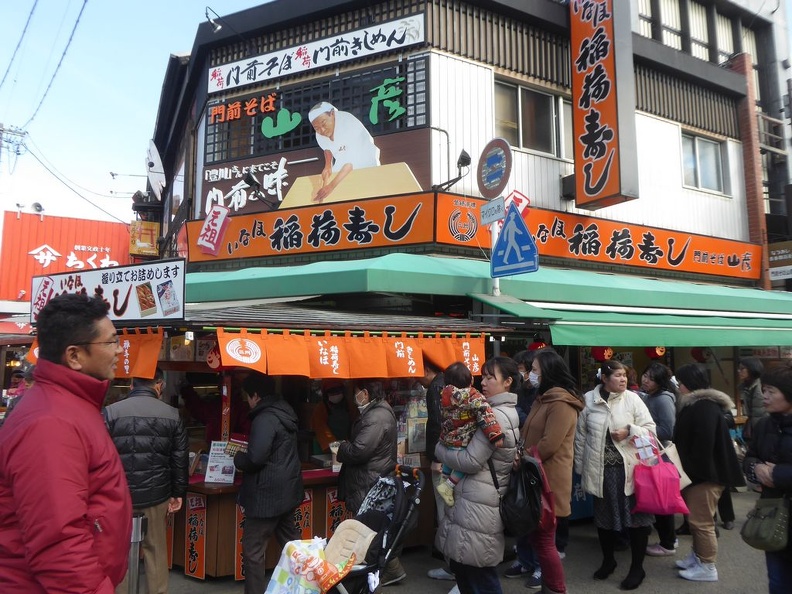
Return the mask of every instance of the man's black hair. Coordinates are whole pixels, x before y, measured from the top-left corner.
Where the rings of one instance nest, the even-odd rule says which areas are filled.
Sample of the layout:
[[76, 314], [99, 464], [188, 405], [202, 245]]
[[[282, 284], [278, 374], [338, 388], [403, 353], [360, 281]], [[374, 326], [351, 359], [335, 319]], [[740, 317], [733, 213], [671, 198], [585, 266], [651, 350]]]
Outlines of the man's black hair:
[[99, 332], [96, 324], [108, 315], [109, 305], [99, 296], [89, 297], [83, 294], [64, 294], [52, 298], [44, 307], [38, 315], [36, 324], [37, 328], [37, 338], [39, 346], [39, 358], [60, 364], [63, 355], [68, 346], [80, 343], [88, 343], [98, 338]]
[[154, 377], [150, 379], [146, 378], [133, 377], [131, 381], [131, 387], [133, 388], [144, 387], [153, 388], [156, 383], [160, 381], [164, 380], [164, 372], [158, 366], [155, 371]]

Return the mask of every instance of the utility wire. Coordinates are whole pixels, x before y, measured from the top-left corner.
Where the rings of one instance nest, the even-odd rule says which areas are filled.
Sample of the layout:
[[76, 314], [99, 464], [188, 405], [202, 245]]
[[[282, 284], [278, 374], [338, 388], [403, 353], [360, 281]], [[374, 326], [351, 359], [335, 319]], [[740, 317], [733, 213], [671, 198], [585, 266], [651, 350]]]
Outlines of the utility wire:
[[35, 0], [32, 8], [30, 12], [24, 28], [22, 32], [19, 40], [12, 55], [7, 69], [0, 83], [0, 89], [1, 89], [9, 73], [18, 51], [23, 41], [37, 5], [38, 1], [39, 0]]
[[108, 198], [114, 198], [115, 196], [111, 194], [106, 194], [95, 191], [80, 185], [72, 180], [60, 171], [44, 154], [40, 147], [35, 143], [29, 133], [25, 133], [25, 138], [28, 140], [22, 144], [26, 150], [30, 151], [30, 147], [28, 147], [27, 142], [29, 142], [37, 151], [42, 159], [47, 162], [47, 165], [63, 180], [73, 186], [99, 197]]
[[48, 172], [56, 179], [80, 198], [102, 212], [106, 214], [115, 220], [128, 226], [128, 223], [112, 214], [82, 195], [69, 185], [56, 174], [27, 146], [28, 151], [41, 165]]
[[51, 88], [55, 78], [61, 66], [72, 41], [88, 0], [84, 0], [81, 8], [65, 48], [64, 49], [54, 72], [41, 100], [32, 116], [30, 118], [22, 127], [24, 129], [31, 123], [36, 116], [48, 94]]

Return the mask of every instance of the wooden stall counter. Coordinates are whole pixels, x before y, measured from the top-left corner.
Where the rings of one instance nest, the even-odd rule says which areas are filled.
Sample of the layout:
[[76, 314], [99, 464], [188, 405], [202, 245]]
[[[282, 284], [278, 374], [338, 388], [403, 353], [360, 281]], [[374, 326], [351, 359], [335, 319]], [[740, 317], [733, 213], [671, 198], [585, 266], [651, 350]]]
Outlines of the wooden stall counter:
[[[243, 579], [241, 537], [244, 524], [241, 512], [236, 503], [241, 479], [237, 478], [234, 484], [204, 483], [202, 475], [192, 476], [182, 508], [173, 518], [173, 533], [172, 564], [184, 567], [184, 574], [200, 579], [233, 575], [238, 579]], [[343, 503], [338, 498], [338, 473], [328, 469], [306, 469], [302, 472], [305, 494], [303, 502], [295, 512], [303, 540], [317, 536], [330, 538], [337, 527], [348, 515]], [[432, 543], [434, 536], [434, 497], [431, 491], [431, 480], [427, 477], [427, 486], [421, 498], [419, 522], [406, 541], [405, 546], [427, 545]], [[277, 564], [281, 547], [272, 538], [266, 554], [267, 569], [271, 569]], [[430, 477], [429, 469], [425, 469], [426, 476]]]

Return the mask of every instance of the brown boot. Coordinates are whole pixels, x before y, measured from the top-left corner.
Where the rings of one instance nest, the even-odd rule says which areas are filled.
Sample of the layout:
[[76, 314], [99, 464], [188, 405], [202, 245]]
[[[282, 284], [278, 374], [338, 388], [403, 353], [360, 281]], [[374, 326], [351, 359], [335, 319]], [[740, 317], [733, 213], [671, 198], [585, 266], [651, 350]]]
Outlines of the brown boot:
[[380, 581], [380, 585], [383, 587], [398, 583], [406, 578], [406, 572], [402, 566], [398, 558], [394, 558], [389, 561], [382, 573]]

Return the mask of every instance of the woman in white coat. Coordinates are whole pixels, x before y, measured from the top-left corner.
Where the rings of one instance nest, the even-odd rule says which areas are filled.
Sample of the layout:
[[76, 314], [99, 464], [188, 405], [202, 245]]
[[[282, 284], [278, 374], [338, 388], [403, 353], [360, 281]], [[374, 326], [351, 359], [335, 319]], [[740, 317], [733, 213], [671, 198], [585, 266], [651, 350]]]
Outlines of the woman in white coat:
[[604, 580], [613, 573], [617, 565], [614, 555], [617, 533], [626, 528], [629, 532], [632, 557], [631, 567], [620, 587], [625, 590], [637, 589], [645, 577], [643, 562], [654, 516], [650, 514], [631, 514], [634, 503], [634, 468], [638, 460], [633, 438], [655, 434], [655, 424], [649, 411], [639, 395], [627, 389], [627, 369], [618, 361], [609, 360], [602, 363], [598, 374], [601, 384], [584, 395], [585, 407], [579, 417], [575, 441], [575, 468], [582, 478], [582, 489], [594, 496], [594, 513], [603, 560], [593, 577], [598, 580]]

